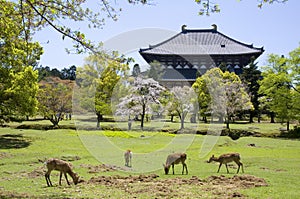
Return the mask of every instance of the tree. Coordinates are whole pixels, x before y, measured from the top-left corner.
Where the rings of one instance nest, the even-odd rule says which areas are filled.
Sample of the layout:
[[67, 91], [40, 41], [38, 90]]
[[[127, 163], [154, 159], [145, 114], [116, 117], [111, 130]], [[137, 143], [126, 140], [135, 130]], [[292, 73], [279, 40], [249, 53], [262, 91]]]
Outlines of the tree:
[[111, 100], [115, 87], [122, 76], [125, 76], [126, 72], [129, 68], [127, 60], [123, 58], [116, 54], [110, 55], [103, 53], [101, 56], [92, 54], [86, 58], [84, 66], [78, 68], [77, 78], [76, 80], [80, 94], [80, 106], [88, 111], [95, 113], [97, 116], [97, 128], [100, 128], [100, 123], [103, 119], [103, 115], [108, 115], [112, 113]]
[[162, 67], [160, 62], [155, 61], [151, 63], [150, 64], [150, 68], [151, 69], [147, 70], [147, 77], [150, 78], [154, 79], [155, 81], [159, 81], [163, 75], [164, 71], [163, 65]]
[[190, 113], [195, 109], [193, 101], [196, 100], [196, 96], [194, 90], [190, 87], [187, 86], [181, 87], [176, 86], [171, 89], [171, 91], [172, 97], [171, 97], [169, 102], [172, 109], [176, 111], [179, 117], [181, 122], [181, 126], [180, 129], [184, 129], [184, 122], [186, 117], [188, 113]]
[[[219, 13], [221, 10], [219, 4], [216, 3], [216, 1], [206, 0], [195, 0], [195, 2], [201, 6], [200, 10], [198, 14], [201, 15], [205, 15], [209, 16], [212, 13]], [[287, 0], [258, 0], [258, 5], [256, 5], [260, 8], [262, 8], [264, 4], [272, 4], [276, 2], [277, 3], [283, 3], [289, 1]]]
[[199, 113], [205, 123], [207, 123], [207, 117], [210, 111], [209, 108], [210, 108], [209, 105], [211, 101], [211, 100], [205, 78], [207, 76], [198, 77], [192, 86], [196, 94], [198, 99], [198, 103]]
[[240, 111], [245, 110], [249, 110], [253, 108], [253, 106], [248, 95], [245, 90], [239, 77], [235, 73], [231, 73], [227, 71], [223, 73], [220, 68], [213, 68], [197, 79], [193, 86], [198, 96], [199, 104], [200, 108], [205, 107], [205, 111], [210, 113], [215, 116], [219, 117], [219, 121], [222, 121], [223, 117], [226, 117], [226, 123], [228, 129], [229, 127], [229, 121]]
[[150, 78], [148, 79], [144, 79], [140, 77], [137, 77], [132, 84], [128, 90], [128, 94], [124, 97], [120, 99], [120, 103], [117, 107], [116, 113], [120, 115], [130, 116], [132, 114], [141, 116], [141, 129], [143, 129], [144, 125], [144, 121], [146, 114], [151, 112], [151, 105], [154, 104], [161, 104], [160, 100], [159, 100], [161, 93], [165, 90], [159, 83], [154, 80]]
[[61, 70], [61, 79], [75, 80], [76, 78], [76, 66], [72, 65], [74, 66], [68, 67], [70, 68], [65, 68]]
[[37, 73], [33, 69], [43, 52], [41, 47], [38, 43], [30, 41], [30, 38], [26, 38], [24, 32], [23, 33], [22, 18], [18, 15], [12, 15], [15, 11], [14, 3], [8, 2], [1, 0], [1, 4], [0, 11], [1, 15], [0, 22], [0, 33], [1, 37], [0, 42], [0, 102], [0, 123], [8, 122], [12, 119], [24, 119], [26, 117], [31, 116], [35, 113], [37, 106], [37, 102], [35, 98], [36, 97], [38, 88], [37, 83]]
[[300, 60], [299, 57], [299, 47], [290, 53], [290, 57], [284, 58], [286, 57], [273, 54], [269, 55], [268, 62], [268, 66], [264, 67], [262, 75], [263, 79], [259, 81], [260, 87], [259, 91], [264, 97], [262, 101], [270, 110], [270, 111], [275, 113], [278, 118], [280, 118], [281, 122], [287, 122], [287, 130], [289, 130], [289, 124], [291, 120], [295, 119], [299, 119], [298, 113], [300, 109], [299, 105], [300, 101], [299, 84], [299, 72], [298, 74]]
[[38, 97], [39, 103], [39, 111], [44, 117], [46, 119], [50, 120], [50, 121], [53, 125], [54, 126], [58, 126], [59, 122], [63, 119], [64, 115], [72, 112], [72, 94], [74, 83], [74, 81], [68, 80], [61, 80], [60, 78], [56, 77], [48, 77], [47, 79], [40, 82], [40, 89]]
[[226, 112], [225, 112], [227, 117], [226, 124], [226, 128], [229, 129], [229, 123], [230, 119], [236, 115], [239, 111], [248, 110], [253, 110], [253, 106], [250, 100], [250, 98], [245, 89], [238, 75], [237, 75], [233, 72], [227, 72], [223, 73], [223, 80], [225, 92], [226, 100]]
[[138, 77], [140, 75], [141, 71], [139, 64], [135, 64], [133, 67], [132, 74], [133, 77]]
[[251, 62], [247, 67], [243, 68], [243, 72], [240, 77], [242, 81], [245, 86], [247, 92], [250, 97], [252, 103], [254, 107], [254, 110], [250, 111], [250, 113], [249, 122], [252, 123], [254, 122], [253, 118], [254, 116], [258, 116], [258, 119], [260, 119], [258, 113], [259, 115], [259, 102], [258, 100], [260, 96], [259, 96], [258, 92], [259, 88], [259, 84], [258, 82], [261, 78], [261, 71], [259, 70], [258, 69], [257, 63]]

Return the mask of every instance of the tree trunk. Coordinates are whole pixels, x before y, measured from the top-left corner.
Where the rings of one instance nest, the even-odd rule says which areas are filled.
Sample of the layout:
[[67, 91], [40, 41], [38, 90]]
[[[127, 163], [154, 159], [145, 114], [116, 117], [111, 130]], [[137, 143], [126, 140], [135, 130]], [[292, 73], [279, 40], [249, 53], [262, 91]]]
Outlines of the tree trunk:
[[290, 129], [290, 124], [288, 120], [287, 122], [287, 131], [291, 130]]
[[229, 126], [230, 116], [228, 116], [226, 122], [226, 128], [229, 129], [230, 129]]
[[174, 115], [171, 115], [171, 121], [172, 123], [174, 119]]
[[270, 123], [275, 123], [275, 116], [274, 112], [271, 112], [270, 115], [271, 119]]
[[103, 119], [103, 115], [99, 113], [96, 113], [97, 117], [97, 129], [100, 129], [100, 123]]
[[179, 114], [180, 122], [181, 120], [181, 125], [180, 130], [184, 129], [184, 115], [182, 114], [183, 115]]
[[254, 123], [254, 120], [253, 120], [255, 113], [254, 111], [250, 111], [249, 118], [249, 123]]
[[141, 122], [141, 129], [143, 130], [144, 125], [145, 111], [146, 107], [143, 103], [142, 109]]

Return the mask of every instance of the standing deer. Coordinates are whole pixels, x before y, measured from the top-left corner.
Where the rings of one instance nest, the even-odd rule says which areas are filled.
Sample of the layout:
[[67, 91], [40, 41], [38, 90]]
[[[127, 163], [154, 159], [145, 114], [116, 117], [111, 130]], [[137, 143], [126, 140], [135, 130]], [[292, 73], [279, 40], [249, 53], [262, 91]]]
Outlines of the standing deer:
[[220, 169], [223, 163], [224, 164], [225, 164], [227, 171], [228, 174], [229, 172], [228, 168], [227, 163], [232, 162], [234, 161], [238, 166], [237, 173], [239, 173], [240, 165], [242, 168], [242, 172], [244, 173], [243, 165], [240, 161], [240, 154], [238, 153], [227, 153], [229, 154], [225, 154], [218, 156], [220, 157], [215, 157], [213, 154], [207, 162], [209, 163], [213, 161], [221, 163], [219, 165], [218, 171], [217, 171], [218, 173]]
[[132, 165], [131, 161], [132, 157], [132, 151], [131, 150], [127, 150], [124, 154], [125, 162], [125, 166], [131, 167]]
[[183, 166], [182, 174], [184, 174], [184, 167], [186, 170], [186, 174], [188, 174], [188, 171], [187, 166], [185, 162], [185, 161], [187, 157], [188, 156], [184, 153], [175, 153], [171, 154], [167, 157], [166, 164], [163, 164], [165, 173], [166, 175], [170, 172], [169, 171], [171, 164], [172, 166], [173, 176], [174, 174], [174, 165], [177, 164], [181, 163]]
[[46, 181], [48, 186], [52, 186], [52, 184], [50, 179], [50, 175], [53, 169], [54, 170], [60, 171], [59, 185], [61, 185], [61, 181], [62, 175], [63, 173], [65, 177], [68, 184], [69, 186], [70, 184], [67, 178], [67, 173], [71, 176], [75, 185], [78, 183], [79, 177], [76, 173], [72, 171], [71, 164], [62, 160], [58, 159], [50, 159], [46, 161], [45, 164], [48, 170], [45, 175]]

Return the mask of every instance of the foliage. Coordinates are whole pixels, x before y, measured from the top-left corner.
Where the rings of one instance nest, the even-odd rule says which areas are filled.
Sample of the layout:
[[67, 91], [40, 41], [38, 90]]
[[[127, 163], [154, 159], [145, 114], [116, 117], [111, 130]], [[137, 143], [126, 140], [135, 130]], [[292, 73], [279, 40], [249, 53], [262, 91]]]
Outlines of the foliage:
[[75, 80], [76, 78], [76, 66], [73, 65], [68, 68], [63, 68], [60, 72], [58, 69], [54, 68], [55, 69], [49, 69], [51, 68], [47, 66], [45, 67], [41, 66], [37, 67], [35, 67], [35, 70], [37, 70], [39, 75], [38, 82], [42, 81], [40, 80], [44, 80], [48, 77], [58, 77], [63, 80]]
[[[18, 18], [23, 26], [23, 30], [27, 37], [36, 32], [46, 27], [51, 27], [62, 35], [62, 39], [69, 38], [74, 42], [72, 50], [68, 49], [68, 52], [82, 53], [88, 50], [95, 52], [95, 45], [85, 37], [85, 34], [80, 31], [75, 27], [70, 26], [71, 22], [79, 23], [81, 22], [85, 22], [88, 28], [102, 28], [107, 17], [116, 21], [121, 10], [114, 7], [110, 1], [105, 0], [101, 0], [96, 9], [92, 8], [88, 1], [82, 0], [73, 0], [41, 1], [23, 0], [19, 1], [7, 0], [1, 0], [1, 5], [11, 5], [12, 8], [6, 18]], [[127, 1], [132, 4], [137, 3], [147, 4], [142, 0], [137, 1]]]
[[155, 62], [150, 63], [150, 70], [149, 68], [146, 72], [148, 78], [151, 78], [155, 80], [155, 81], [159, 81], [162, 77], [164, 73], [164, 69], [163, 66], [160, 65], [162, 64], [157, 61], [153, 61]]
[[260, 96], [259, 96], [258, 92], [259, 88], [259, 84], [258, 82], [261, 78], [261, 72], [258, 68], [257, 63], [251, 62], [248, 66], [243, 68], [243, 72], [240, 76], [241, 80], [245, 86], [245, 88], [250, 98], [253, 105], [254, 109], [253, 111], [250, 111], [250, 115], [249, 122], [254, 122], [253, 119], [253, 117], [257, 115], [259, 118], [258, 114], [259, 110], [259, 102], [258, 100]]
[[[1, 96], [0, 98], [1, 102], [0, 115], [0, 123], [4, 121], [10, 121], [10, 119], [18, 119], [23, 120], [27, 117], [32, 116], [36, 113], [37, 109], [37, 105], [38, 103], [36, 99], [37, 91], [38, 93], [37, 76], [38, 76], [36, 71], [33, 71], [32, 67], [24, 67], [22, 72], [15, 72], [12, 70], [1, 68], [1, 81], [3, 83], [0, 90]], [[2, 76], [3, 73], [6, 73], [5, 76]]]
[[194, 111], [195, 110], [197, 106], [194, 106], [194, 101], [196, 101], [196, 98], [194, 90], [190, 87], [186, 86], [182, 87], [175, 86], [170, 91], [172, 95], [170, 98], [169, 103], [170, 108], [168, 109], [174, 110], [176, 111], [180, 119], [181, 123], [181, 128], [179, 129], [184, 129], [184, 122], [186, 117], [188, 113], [197, 112], [197, 111], [198, 110]]
[[150, 114], [152, 112], [151, 107], [151, 105], [156, 104], [158, 105], [161, 104], [160, 99], [159, 101], [161, 93], [165, 90], [158, 82], [150, 78], [146, 79], [140, 77], [136, 77], [134, 81], [130, 86], [128, 90], [128, 94], [124, 97], [120, 99], [120, 103], [117, 107], [116, 113], [117, 115], [128, 116], [130, 119], [130, 115], [136, 116], [141, 115], [141, 127], [143, 130], [144, 124], [144, 119], [146, 114]]
[[197, 78], [192, 87], [197, 95], [199, 112], [200, 114], [203, 118], [206, 123], [209, 110], [209, 105], [211, 101], [211, 96], [209, 95], [209, 91], [206, 83], [205, 76], [204, 76]]
[[0, 0], [1, 5], [0, 10], [1, 15], [0, 22], [0, 84], [0, 123], [14, 119], [18, 119], [22, 120], [26, 117], [34, 115], [37, 109], [37, 102], [35, 98], [38, 90], [37, 79], [37, 73], [33, 69], [40, 57], [43, 51], [40, 45], [36, 42], [32, 42], [30, 37], [28, 37], [24, 31], [24, 24], [20, 15], [14, 15], [16, 7], [14, 3]]
[[120, 57], [116, 54], [110, 55], [103, 53], [101, 55], [97, 54], [98, 55], [93, 54], [86, 58], [86, 63], [82, 68], [78, 68], [77, 79], [77, 84], [79, 88], [80, 97], [80, 102], [79, 106], [88, 111], [97, 114], [97, 127], [100, 128], [100, 122], [103, 118], [103, 115], [112, 114], [111, 100], [115, 87], [119, 81], [122, 76], [123, 78], [126, 74], [126, 71], [129, 69], [127, 60], [122, 57]]
[[285, 57], [273, 54], [269, 55], [268, 62], [268, 66], [263, 67], [263, 78], [260, 82], [259, 80], [260, 86], [259, 92], [265, 96], [260, 99], [264, 103], [263, 106], [268, 107], [272, 112], [276, 113], [277, 117], [283, 122], [287, 122], [287, 130], [289, 130], [289, 122], [294, 119], [299, 119], [300, 102], [299, 81], [299, 76], [298, 72], [299, 64], [299, 47], [290, 53], [290, 57], [286, 58]]
[[[212, 13], [219, 13], [221, 10], [219, 4], [216, 3], [216, 1], [206, 0], [195, 0], [195, 2], [201, 6], [200, 10], [198, 14], [201, 15], [206, 15], [208, 16]], [[258, 3], [258, 7], [261, 8], [262, 8], [264, 4], [273, 4], [275, 2], [279, 3], [283, 3], [289, 0], [259, 0]], [[239, 1], [241, 0], [237, 0]]]
[[239, 77], [235, 73], [231, 73], [227, 71], [223, 73], [219, 68], [213, 68], [197, 79], [193, 86], [198, 96], [198, 102], [200, 110], [202, 109], [202, 114], [209, 112], [214, 116], [220, 117], [221, 121], [224, 116], [227, 118], [227, 128], [229, 128], [229, 122], [230, 118], [235, 116], [239, 111], [248, 110], [252, 110], [253, 106], [248, 95], [245, 90]]
[[135, 64], [133, 67], [132, 74], [133, 77], [138, 77], [140, 75], [141, 71], [139, 64]]
[[64, 115], [72, 113], [72, 93], [73, 89], [74, 81], [66, 80], [62, 80], [56, 77], [50, 77], [40, 82], [40, 89], [38, 97], [39, 103], [39, 111], [44, 117], [45, 118], [51, 121], [51, 122], [54, 126], [58, 126], [59, 122], [64, 118]]
[[23, 66], [35, 66], [40, 57], [43, 52], [41, 46], [36, 42], [32, 42], [27, 32], [24, 31], [24, 26], [27, 25], [23, 23], [20, 13], [16, 13], [17, 8], [15, 3], [7, 1], [1, 0], [0, 1], [1, 6], [0, 11], [1, 15], [0, 24], [0, 33], [1, 37], [0, 42], [0, 59], [1, 67], [12, 69], [13, 68], [16, 72], [21, 71]]
[[[11, 9], [6, 18], [18, 18], [22, 24], [25, 37], [29, 38], [30, 35], [46, 27], [50, 27], [62, 35], [62, 39], [68, 38], [72, 40], [74, 49], [67, 49], [68, 52], [82, 53], [90, 50], [95, 53], [97, 53], [94, 43], [87, 38], [84, 33], [78, 30], [79, 29], [69, 24], [81, 24], [81, 22], [86, 22], [88, 28], [102, 28], [105, 24], [107, 18], [116, 21], [118, 18], [122, 9], [118, 7], [118, 3], [107, 0], [101, 0], [97, 3], [97, 7], [95, 8], [91, 5], [89, 1], [83, 0], [73, 0], [41, 1], [23, 0], [19, 1], [9, 0], [0, 0], [1, 5], [10, 5], [12, 9]], [[221, 10], [217, 2], [209, 0], [194, 0], [196, 4], [200, 6], [199, 15], [209, 15], [212, 13], [217, 13]], [[138, 4], [146, 5], [153, 4], [151, 0], [127, 0], [128, 3], [133, 5]], [[265, 4], [271, 4], [275, 2], [285, 2], [288, 0], [258, 0], [258, 7], [260, 8]]]

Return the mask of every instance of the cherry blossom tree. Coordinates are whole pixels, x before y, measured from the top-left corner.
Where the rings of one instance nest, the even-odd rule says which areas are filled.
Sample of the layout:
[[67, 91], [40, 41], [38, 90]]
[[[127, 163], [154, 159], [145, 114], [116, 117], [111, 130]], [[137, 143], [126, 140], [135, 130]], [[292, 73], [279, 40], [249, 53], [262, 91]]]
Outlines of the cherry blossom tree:
[[175, 110], [177, 113], [179, 117], [181, 122], [181, 126], [180, 129], [184, 129], [184, 122], [186, 117], [188, 113], [193, 112], [196, 107], [193, 102], [195, 102], [196, 97], [197, 97], [194, 91], [191, 87], [186, 86], [182, 87], [176, 86], [172, 88], [171, 91], [172, 96], [170, 102], [171, 109]]
[[155, 104], [159, 105], [161, 104], [160, 99], [161, 94], [165, 89], [165, 88], [161, 86], [158, 82], [150, 78], [149, 79], [145, 79], [140, 77], [137, 77], [130, 86], [128, 93], [125, 97], [120, 98], [119, 102], [120, 102], [117, 106], [115, 114], [127, 117], [128, 115], [129, 119], [131, 115], [137, 116], [140, 115], [141, 117], [141, 129], [143, 129], [144, 125], [144, 121], [146, 114], [148, 114], [152, 113], [151, 105]]

